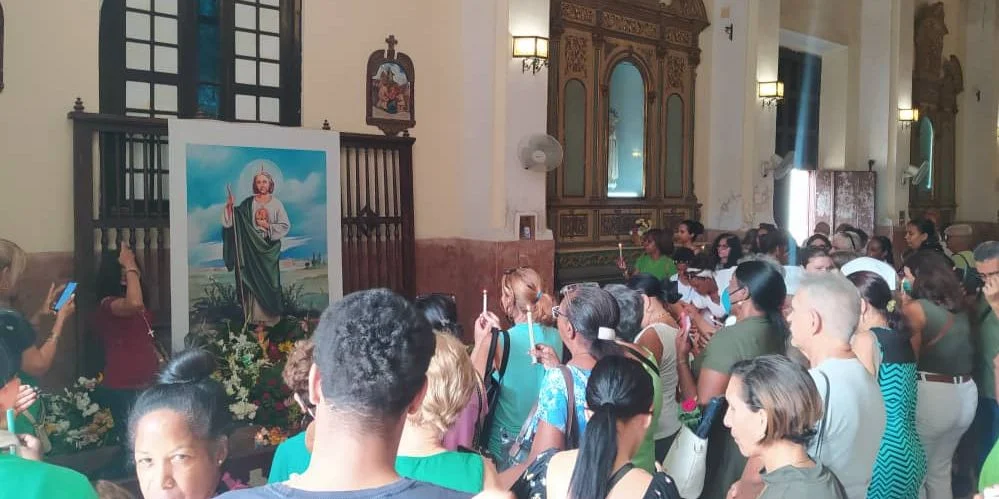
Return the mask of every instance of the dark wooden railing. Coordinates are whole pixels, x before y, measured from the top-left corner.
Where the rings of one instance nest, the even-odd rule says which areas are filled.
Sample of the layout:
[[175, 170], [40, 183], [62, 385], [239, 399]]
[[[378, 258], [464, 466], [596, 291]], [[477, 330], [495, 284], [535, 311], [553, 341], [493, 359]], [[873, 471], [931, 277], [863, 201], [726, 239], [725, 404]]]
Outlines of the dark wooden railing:
[[[78, 99], [68, 116], [73, 122], [73, 159], [75, 228], [74, 271], [80, 285], [78, 293], [80, 345], [93, 345], [87, 321], [96, 304], [96, 285], [100, 255], [106, 251], [115, 251], [125, 239], [135, 251], [146, 285], [146, 302], [154, 317], [154, 327], [165, 346], [170, 344], [170, 261], [168, 128], [166, 119], [87, 113]], [[387, 287], [410, 297], [414, 294], [413, 138], [341, 133], [341, 150], [342, 270], [345, 293], [375, 287]], [[95, 350], [91, 347], [80, 349], [77, 360], [80, 372], [92, 371]]]

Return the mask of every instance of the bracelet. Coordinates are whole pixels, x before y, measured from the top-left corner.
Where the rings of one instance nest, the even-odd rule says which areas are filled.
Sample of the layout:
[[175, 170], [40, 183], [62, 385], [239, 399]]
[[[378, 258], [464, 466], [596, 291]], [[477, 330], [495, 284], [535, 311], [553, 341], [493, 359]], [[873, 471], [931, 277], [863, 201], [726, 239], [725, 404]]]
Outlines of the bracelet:
[[135, 268], [130, 268], [125, 270], [126, 274], [129, 273], [135, 273], [137, 277], [141, 277], [141, 274], [139, 270]]

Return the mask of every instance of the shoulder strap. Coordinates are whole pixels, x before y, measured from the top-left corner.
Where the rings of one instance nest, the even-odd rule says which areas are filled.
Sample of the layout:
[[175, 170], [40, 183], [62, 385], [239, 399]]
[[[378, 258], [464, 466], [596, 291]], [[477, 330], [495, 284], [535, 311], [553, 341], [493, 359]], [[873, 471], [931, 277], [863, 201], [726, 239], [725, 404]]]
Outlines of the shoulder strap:
[[608, 485], [607, 490], [609, 491], [613, 489], [618, 482], [629, 472], [635, 467], [632, 462], [628, 462], [623, 465], [611, 475], [608, 481]]
[[498, 335], [496, 331], [492, 331], [490, 335], [490, 341], [487, 353], [487, 361], [485, 366], [483, 379], [484, 383], [488, 383], [494, 371], [496, 371], [495, 358], [498, 341]]
[[633, 343], [637, 344], [638, 342], [645, 332], [651, 329], [655, 329], [654, 325], [649, 325], [642, 329], [634, 338]]
[[941, 329], [938, 335], [929, 341], [923, 346], [927, 347], [931, 347], [937, 343], [949, 332], [953, 325], [955, 321], [955, 314], [948, 311], [948, 320]]
[[565, 437], [566, 449], [574, 449], [578, 447], [578, 436], [576, 428], [576, 413], [574, 391], [574, 384], [572, 374], [569, 368], [563, 365], [559, 367], [566, 383], [567, 405], [567, 416], [565, 430]]
[[510, 342], [510, 336], [508, 330], [500, 330], [498, 334], [502, 335], [503, 341], [503, 352], [501, 362], [498, 373], [501, 380], [505, 373], [509, 360], [511, 347]]
[[819, 372], [823, 377], [826, 390], [826, 394], [824, 402], [824, 410], [817, 438], [818, 438], [815, 454], [813, 458], [818, 461], [820, 456], [823, 442], [824, 442], [828, 418], [829, 420], [828, 413], [831, 395], [830, 389], [830, 385], [828, 377], [824, 372], [820, 371]]
[[643, 363], [650, 370], [655, 373], [655, 376], [660, 376], [659, 369], [657, 365], [639, 351], [632, 347], [627, 345], [620, 345], [632, 354], [635, 358]]

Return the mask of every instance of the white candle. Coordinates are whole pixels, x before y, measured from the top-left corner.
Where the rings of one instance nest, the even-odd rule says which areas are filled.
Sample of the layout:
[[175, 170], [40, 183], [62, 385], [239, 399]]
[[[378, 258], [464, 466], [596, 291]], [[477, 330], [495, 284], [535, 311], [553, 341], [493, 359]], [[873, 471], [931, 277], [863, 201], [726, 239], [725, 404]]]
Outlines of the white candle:
[[488, 293], [486, 289], [482, 289], [482, 312], [484, 315], [487, 311], [487, 299]]
[[618, 258], [623, 259], [623, 243], [618, 242], [619, 256], [620, 257]]
[[529, 309], [527, 312], [527, 319], [529, 338], [531, 350], [532, 364], [537, 363], [536, 347], [533, 324], [533, 319], [531, 310]]

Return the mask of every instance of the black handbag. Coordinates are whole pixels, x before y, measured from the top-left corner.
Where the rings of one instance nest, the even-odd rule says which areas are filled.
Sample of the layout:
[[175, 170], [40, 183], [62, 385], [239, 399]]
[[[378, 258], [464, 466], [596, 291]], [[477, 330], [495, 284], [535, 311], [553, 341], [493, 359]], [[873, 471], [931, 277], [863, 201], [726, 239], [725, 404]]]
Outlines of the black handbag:
[[[492, 329], [491, 337], [483, 383], [488, 410], [486, 416], [477, 429], [473, 444], [478, 449], [485, 450], [495, 415], [503, 377], [507, 368], [510, 352], [510, 336], [507, 330]], [[495, 359], [500, 337], [503, 341], [503, 351], [499, 369], [495, 365]]]

